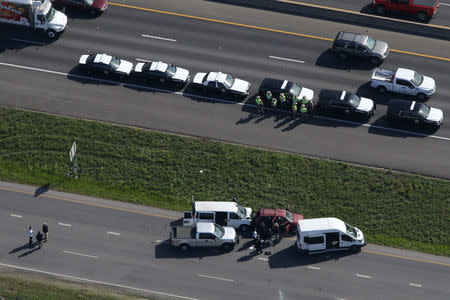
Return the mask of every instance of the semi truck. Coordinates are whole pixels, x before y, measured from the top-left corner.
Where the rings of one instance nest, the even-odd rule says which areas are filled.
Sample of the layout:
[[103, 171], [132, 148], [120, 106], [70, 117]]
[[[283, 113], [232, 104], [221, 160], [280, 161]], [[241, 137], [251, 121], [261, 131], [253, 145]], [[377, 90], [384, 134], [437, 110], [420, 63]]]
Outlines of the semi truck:
[[0, 0], [0, 22], [28, 27], [34, 30], [44, 32], [48, 38], [54, 39], [58, 33], [62, 32], [66, 28], [67, 22], [67, 16], [63, 13], [54, 9], [50, 0]]

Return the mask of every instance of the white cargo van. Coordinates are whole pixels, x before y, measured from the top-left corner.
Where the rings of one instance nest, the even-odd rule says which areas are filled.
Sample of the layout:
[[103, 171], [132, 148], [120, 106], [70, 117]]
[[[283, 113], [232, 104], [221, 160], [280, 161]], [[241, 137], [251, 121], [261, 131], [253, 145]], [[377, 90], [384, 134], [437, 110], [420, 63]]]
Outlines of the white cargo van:
[[361, 247], [365, 246], [366, 244], [362, 231], [355, 227], [349, 225], [339, 219], [329, 217], [331, 218], [324, 218], [306, 219], [298, 221], [297, 226], [297, 237], [296, 244], [298, 252], [305, 254], [321, 252], [344, 250], [349, 249], [353, 251], [359, 251]]
[[227, 201], [223, 202], [217, 201], [195, 201], [193, 204], [193, 208], [192, 212], [184, 212], [183, 226], [192, 226], [199, 222], [213, 222], [222, 226], [227, 226], [244, 231], [249, 230], [251, 223], [251, 217], [252, 209], [248, 207], [244, 207], [236, 202]]

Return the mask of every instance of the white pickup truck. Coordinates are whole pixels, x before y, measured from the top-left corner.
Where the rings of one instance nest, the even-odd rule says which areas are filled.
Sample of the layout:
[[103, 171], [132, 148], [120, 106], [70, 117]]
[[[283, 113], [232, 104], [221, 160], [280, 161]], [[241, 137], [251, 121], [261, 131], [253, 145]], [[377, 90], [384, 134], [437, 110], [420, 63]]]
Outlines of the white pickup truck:
[[436, 89], [436, 85], [434, 79], [420, 74], [415, 71], [403, 68], [399, 68], [395, 71], [385, 69], [377, 68], [373, 71], [370, 83], [371, 88], [376, 88], [379, 92], [383, 93], [387, 91], [417, 96], [421, 100], [425, 100], [435, 93]]
[[231, 227], [226, 227], [213, 223], [197, 223], [196, 225], [191, 227], [181, 226], [173, 226], [171, 230], [170, 237], [171, 245], [179, 249], [184, 252], [188, 250], [192, 247], [209, 247], [220, 248], [226, 251], [231, 250], [235, 245], [239, 243], [239, 237], [236, 233], [235, 229]]

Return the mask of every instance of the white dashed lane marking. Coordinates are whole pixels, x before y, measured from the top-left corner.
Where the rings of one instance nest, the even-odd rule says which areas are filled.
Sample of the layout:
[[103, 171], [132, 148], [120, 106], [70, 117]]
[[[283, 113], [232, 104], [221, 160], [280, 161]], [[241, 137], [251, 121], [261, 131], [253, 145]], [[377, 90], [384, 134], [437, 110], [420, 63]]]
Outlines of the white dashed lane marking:
[[409, 283], [410, 286], [418, 287], [422, 287], [422, 285], [420, 284], [413, 283]]
[[19, 218], [23, 218], [22, 217], [21, 215], [14, 214], [10, 214], [11, 217]]
[[97, 256], [84, 254], [70, 251], [65, 250], [62, 252], [69, 254], [81, 256], [86, 257], [97, 259], [100, 257]]
[[299, 60], [298, 60], [287, 58], [280, 57], [276, 56], [269, 56], [269, 58], [280, 60], [292, 62], [298, 63], [302, 63], [302, 64], [306, 62]]
[[268, 261], [268, 258], [258, 258], [258, 260], [264, 261]]
[[198, 274], [199, 277], [201, 277], [213, 279], [225, 281], [229, 282], [233, 282], [235, 280], [223, 278], [213, 276]]
[[73, 225], [70, 224], [58, 222], [58, 226], [59, 225], [67, 227], [71, 227]]
[[120, 233], [108, 231], [107, 234], [120, 236]]
[[308, 266], [307, 268], [316, 270], [320, 270], [320, 267]]
[[368, 279], [372, 278], [372, 277], [368, 275], [364, 275], [356, 273], [355, 275], [360, 278], [364, 278]]
[[141, 36], [143, 37], [155, 39], [168, 41], [172, 42], [176, 42], [176, 40], [174, 39], [166, 38], [155, 36], [142, 34]]

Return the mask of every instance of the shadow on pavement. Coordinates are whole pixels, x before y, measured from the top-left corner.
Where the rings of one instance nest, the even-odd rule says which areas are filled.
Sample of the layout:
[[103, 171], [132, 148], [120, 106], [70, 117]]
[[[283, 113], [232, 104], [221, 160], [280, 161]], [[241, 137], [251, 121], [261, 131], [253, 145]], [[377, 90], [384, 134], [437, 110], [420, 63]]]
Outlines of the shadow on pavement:
[[35, 243], [32, 245], [32, 249], [26, 252], [25, 252], [18, 256], [18, 258], [21, 258], [29, 255], [41, 249], [42, 248], [38, 247], [38, 243]]
[[170, 240], [166, 240], [160, 243], [155, 246], [155, 258], [159, 259], [172, 258], [181, 259], [192, 258], [196, 258], [201, 259], [205, 257], [209, 257], [221, 255], [228, 253], [219, 249], [211, 248], [192, 248], [185, 252], [182, 252], [174, 247], [170, 246]]
[[33, 243], [30, 247], [28, 243], [28, 242], [23, 245], [15, 248], [10, 251], [9, 254], [13, 254], [23, 250], [28, 249], [32, 247], [33, 247]]
[[35, 190], [34, 197], [38, 197], [40, 195], [45, 193], [49, 190], [50, 186], [50, 183], [46, 183], [46, 184], [40, 187]]
[[0, 35], [2, 42], [0, 45], [0, 54], [6, 50], [14, 50], [19, 51], [24, 48], [31, 47], [42, 47], [53, 43], [59, 39], [60, 35], [59, 35], [54, 39], [49, 39], [43, 34], [39, 34], [28, 28], [20, 26], [8, 24], [1, 24], [1, 31]]
[[369, 133], [387, 136], [403, 138], [410, 137], [423, 138], [433, 134], [437, 131], [437, 129], [429, 128], [422, 128], [418, 126], [403, 124], [388, 122], [385, 116], [382, 116], [372, 123], [368, 131]]
[[327, 49], [316, 59], [315, 64], [316, 66], [350, 71], [353, 70], [369, 70], [374, 69], [375, 65], [371, 63], [370, 59], [365, 59], [354, 57], [341, 58], [338, 53], [333, 53], [331, 49]]

